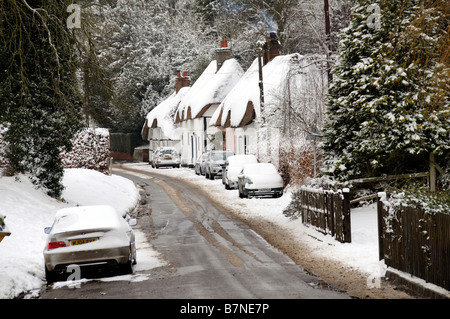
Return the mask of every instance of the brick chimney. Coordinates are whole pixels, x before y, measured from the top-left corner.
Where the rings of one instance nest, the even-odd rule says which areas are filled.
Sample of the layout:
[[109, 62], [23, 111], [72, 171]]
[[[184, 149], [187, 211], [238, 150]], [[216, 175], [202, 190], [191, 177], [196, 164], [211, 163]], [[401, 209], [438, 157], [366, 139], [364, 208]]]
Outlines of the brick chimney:
[[190, 86], [190, 77], [188, 76], [188, 72], [184, 71], [183, 74], [183, 76], [179, 70], [175, 79], [175, 90], [177, 94], [181, 88]]
[[220, 48], [216, 49], [216, 53], [217, 71], [218, 71], [226, 60], [231, 58], [231, 48], [227, 40], [223, 40], [221, 41], [220, 42]]
[[265, 65], [278, 55], [280, 55], [280, 49], [281, 45], [277, 38], [276, 32], [270, 32], [269, 38], [266, 38], [266, 40], [263, 46], [263, 65]]

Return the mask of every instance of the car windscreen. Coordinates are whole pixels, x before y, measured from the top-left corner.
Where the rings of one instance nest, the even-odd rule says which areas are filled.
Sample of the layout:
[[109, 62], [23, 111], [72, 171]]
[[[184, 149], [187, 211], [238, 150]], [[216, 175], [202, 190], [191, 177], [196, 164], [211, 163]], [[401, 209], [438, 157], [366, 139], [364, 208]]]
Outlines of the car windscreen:
[[230, 156], [234, 155], [234, 153], [232, 152], [214, 152], [212, 153], [211, 154], [211, 159], [214, 161], [225, 160]]
[[160, 156], [168, 155], [177, 156], [177, 152], [174, 150], [163, 150], [160, 152]]

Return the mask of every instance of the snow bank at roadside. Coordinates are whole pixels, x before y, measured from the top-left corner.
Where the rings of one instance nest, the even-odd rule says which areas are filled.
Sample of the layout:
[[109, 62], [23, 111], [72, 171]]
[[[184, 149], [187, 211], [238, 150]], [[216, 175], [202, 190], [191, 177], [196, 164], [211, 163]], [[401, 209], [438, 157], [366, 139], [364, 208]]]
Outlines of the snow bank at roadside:
[[79, 205], [109, 204], [114, 206], [120, 214], [124, 215], [135, 207], [139, 199], [139, 192], [131, 181], [116, 175], [108, 176], [96, 171], [81, 169], [67, 169], [64, 176], [63, 183], [66, 188], [63, 193], [64, 202], [56, 200], [47, 196], [40, 190], [36, 189], [26, 176], [0, 177], [0, 213], [6, 216], [5, 222], [11, 232], [10, 236], [4, 238], [0, 245], [0, 265], [1, 269], [0, 284], [0, 299], [7, 299], [14, 298], [24, 292], [33, 291], [37, 292], [44, 282], [44, 262], [42, 252], [45, 242], [46, 236], [43, 231], [45, 226], [51, 226], [56, 211], [65, 207]]
[[64, 174], [63, 183], [66, 188], [61, 196], [66, 200], [79, 205], [100, 205], [104, 204], [113, 206], [119, 212], [124, 216], [136, 205], [139, 199], [139, 193], [132, 181], [116, 175], [107, 176], [97, 171], [82, 169], [66, 169]]

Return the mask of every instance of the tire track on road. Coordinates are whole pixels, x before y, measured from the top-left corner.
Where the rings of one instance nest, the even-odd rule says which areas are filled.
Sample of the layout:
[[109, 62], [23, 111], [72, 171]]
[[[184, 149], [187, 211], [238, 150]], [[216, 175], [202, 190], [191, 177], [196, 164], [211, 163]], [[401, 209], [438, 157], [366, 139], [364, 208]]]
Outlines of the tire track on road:
[[[223, 238], [232, 245], [244, 253], [261, 263], [263, 262], [254, 254], [243, 247], [237, 242], [233, 238], [220, 224], [217, 220], [210, 216], [200, 203], [187, 196], [180, 196], [183, 191], [176, 188], [161, 178], [161, 179], [152, 176], [152, 174], [137, 170], [127, 168], [127, 170], [121, 170], [125, 173], [130, 173], [135, 175], [135, 176], [147, 178], [162, 188], [173, 201], [180, 211], [193, 223], [196, 228], [198, 233], [210, 244], [221, 252], [234, 267], [244, 267], [244, 261], [231, 250], [226, 247], [219, 242], [208, 228], [212, 229], [217, 234]], [[206, 227], [203, 222], [198, 219], [196, 211], [192, 207], [203, 210], [202, 216], [204, 221], [206, 218], [206, 220], [210, 227]]]

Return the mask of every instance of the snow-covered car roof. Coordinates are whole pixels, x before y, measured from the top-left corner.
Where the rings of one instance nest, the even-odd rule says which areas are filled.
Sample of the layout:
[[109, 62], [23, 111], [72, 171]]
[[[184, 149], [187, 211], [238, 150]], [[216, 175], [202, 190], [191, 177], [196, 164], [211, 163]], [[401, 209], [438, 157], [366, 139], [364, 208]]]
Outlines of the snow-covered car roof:
[[112, 206], [104, 205], [95, 205], [93, 206], [85, 206], [64, 208], [58, 211], [55, 216], [55, 221], [51, 231], [53, 233], [58, 233], [72, 231], [95, 229], [101, 228], [106, 229], [115, 229], [123, 227], [125, 221], [116, 211]]
[[278, 173], [274, 165], [270, 163], [256, 163], [254, 164], [246, 164], [244, 167], [244, 173], [247, 174], [267, 175], [274, 174], [278, 174]]

